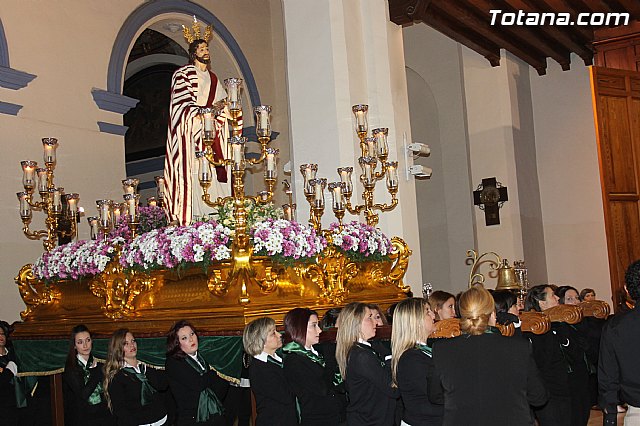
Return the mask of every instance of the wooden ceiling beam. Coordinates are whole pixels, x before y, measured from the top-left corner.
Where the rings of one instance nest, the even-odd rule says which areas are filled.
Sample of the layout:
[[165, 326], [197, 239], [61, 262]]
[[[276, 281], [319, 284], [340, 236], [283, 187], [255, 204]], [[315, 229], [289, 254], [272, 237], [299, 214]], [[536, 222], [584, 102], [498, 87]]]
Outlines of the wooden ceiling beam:
[[[575, 10], [570, 4], [563, 0], [535, 0], [531, 3], [537, 5], [541, 12], [548, 12], [555, 13], [564, 12], [569, 13], [574, 21], [578, 18], [578, 14], [585, 11]], [[568, 25], [563, 27], [563, 29], [571, 33], [577, 42], [588, 47], [593, 39], [593, 30], [589, 27], [577, 25]]]
[[409, 26], [417, 22], [421, 22], [421, 19], [417, 18], [425, 15], [428, 8], [432, 0], [389, 0], [389, 8], [390, 20], [395, 23], [404, 27]]
[[487, 40], [480, 34], [469, 31], [469, 29], [461, 25], [456, 20], [452, 20], [435, 8], [431, 8], [427, 14], [421, 17], [421, 21], [455, 41], [479, 53], [489, 61], [491, 65], [495, 67], [500, 65], [500, 46]]
[[636, 0], [608, 0], [609, 3], [613, 2], [618, 4], [622, 10], [627, 11], [630, 15], [630, 20], [640, 20], [640, 2]]
[[482, 35], [488, 40], [499, 46], [504, 48], [513, 54], [526, 62], [536, 69], [539, 75], [545, 75], [547, 66], [545, 55], [521, 40], [513, 40], [500, 36], [496, 33], [494, 28], [490, 26], [490, 20], [486, 20], [479, 18], [466, 7], [459, 2], [462, 0], [433, 2], [431, 8], [436, 8], [446, 15], [455, 20], [460, 22], [475, 32]]
[[[563, 31], [562, 27], [549, 25], [536, 27], [536, 30], [546, 34], [549, 40], [554, 41], [563, 47], [567, 51], [576, 53], [587, 65], [591, 65], [593, 58], [593, 51], [582, 44], [578, 43]], [[516, 10], [522, 10], [529, 13], [539, 13], [539, 9], [532, 7], [526, 0], [501, 0], [507, 5]]]

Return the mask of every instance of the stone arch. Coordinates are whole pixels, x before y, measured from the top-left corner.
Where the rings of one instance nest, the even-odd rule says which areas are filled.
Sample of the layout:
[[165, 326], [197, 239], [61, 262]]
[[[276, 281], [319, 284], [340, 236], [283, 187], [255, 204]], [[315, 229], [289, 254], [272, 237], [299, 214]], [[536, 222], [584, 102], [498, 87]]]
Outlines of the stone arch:
[[[153, 18], [158, 15], [170, 13], [177, 13], [196, 16], [202, 21], [212, 24], [215, 31], [229, 50], [240, 70], [252, 105], [260, 105], [260, 97], [252, 71], [244, 54], [234, 37], [219, 19], [209, 11], [200, 5], [188, 1], [174, 0], [158, 0], [146, 3], [140, 6], [130, 14], [123, 24], [114, 42], [108, 67], [107, 80], [107, 90], [93, 89], [92, 94], [97, 105], [101, 109], [123, 114], [136, 105], [137, 101], [122, 95], [124, 72], [130, 46], [135, 40], [137, 32]], [[106, 123], [98, 123], [102, 131], [122, 134], [126, 131], [125, 127]]]
[[[8, 46], [2, 22], [0, 18], [0, 87], [16, 90], [23, 88], [37, 76], [35, 75], [13, 69], [10, 67]], [[0, 101], [0, 114], [17, 115], [22, 106], [23, 105], [14, 104]]]

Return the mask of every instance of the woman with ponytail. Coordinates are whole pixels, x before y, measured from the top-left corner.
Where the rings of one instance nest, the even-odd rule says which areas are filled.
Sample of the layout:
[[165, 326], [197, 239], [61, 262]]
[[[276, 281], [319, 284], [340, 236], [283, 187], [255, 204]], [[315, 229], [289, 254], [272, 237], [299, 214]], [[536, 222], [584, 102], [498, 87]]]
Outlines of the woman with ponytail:
[[455, 425], [472, 424], [477, 426], [492, 425], [529, 426], [534, 424], [529, 406], [541, 406], [547, 401], [547, 394], [540, 378], [529, 348], [529, 342], [523, 339], [511, 339], [503, 336], [494, 328], [496, 319], [494, 300], [488, 291], [481, 285], [475, 285], [460, 296], [460, 336], [435, 342], [433, 349], [433, 356], [437, 380], [431, 388], [435, 393], [440, 385], [444, 393], [444, 425]]
[[115, 425], [115, 420], [109, 410], [103, 391], [103, 364], [95, 361], [92, 351], [92, 337], [88, 328], [84, 325], [78, 325], [71, 330], [70, 345], [63, 375], [63, 382], [65, 406], [65, 426], [106, 426]]
[[167, 412], [162, 394], [157, 392], [167, 390], [168, 385], [163, 372], [147, 366], [137, 360], [137, 343], [132, 333], [127, 328], [121, 328], [114, 332], [109, 342], [107, 360], [105, 368], [104, 392], [109, 407], [116, 417], [118, 426], [137, 426], [141, 425], [160, 426], [167, 422]]
[[313, 347], [318, 344], [321, 330], [317, 313], [309, 308], [295, 308], [288, 312], [284, 317], [285, 333], [285, 339], [283, 369], [287, 381], [297, 400], [299, 411], [300, 424], [306, 426], [315, 426], [338, 425], [343, 424], [345, 415], [346, 397], [343, 390], [342, 379], [339, 374], [335, 374], [335, 367]]
[[425, 299], [415, 298], [410, 298], [402, 301], [396, 306], [391, 338], [392, 358], [391, 365], [393, 384], [399, 390], [404, 408], [401, 426], [441, 426], [443, 419], [443, 408], [441, 404], [434, 404], [429, 401], [428, 395], [429, 383], [433, 378], [433, 369], [432, 350], [426, 343], [428, 336], [433, 332], [435, 315]]
[[392, 387], [392, 383], [390, 365], [377, 353], [368, 340], [372, 339], [376, 333], [376, 327], [371, 309], [364, 303], [353, 302], [345, 306], [340, 313], [337, 337], [336, 357], [341, 374], [345, 381], [349, 402], [347, 408], [347, 425], [352, 426], [386, 426], [393, 425], [397, 401], [399, 394], [397, 389]]

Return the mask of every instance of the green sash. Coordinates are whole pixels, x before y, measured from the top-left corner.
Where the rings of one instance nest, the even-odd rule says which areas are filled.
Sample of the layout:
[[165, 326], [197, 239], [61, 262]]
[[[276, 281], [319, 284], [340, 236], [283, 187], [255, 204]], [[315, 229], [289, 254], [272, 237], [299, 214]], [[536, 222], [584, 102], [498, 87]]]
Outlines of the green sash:
[[[88, 403], [91, 405], [96, 405], [102, 402], [102, 395], [103, 389], [102, 382], [98, 382], [98, 383], [91, 394], [88, 399]], [[90, 367], [93, 363], [94, 359], [91, 353], [85, 366], [81, 361], [77, 360], [78, 366], [82, 369], [83, 373], [84, 382], [85, 386], [88, 382], [90, 377]]]
[[123, 371], [133, 376], [141, 382], [141, 405], [144, 406], [148, 405], [151, 403], [153, 396], [157, 391], [150, 383], [146, 375], [146, 367], [144, 364], [140, 364], [140, 374], [134, 368], [130, 367], [126, 367], [122, 368]]
[[[199, 397], [196, 422], [204, 422], [208, 420], [213, 416], [217, 414], [222, 415], [223, 411], [223, 407], [213, 390], [208, 387], [201, 391]], [[198, 362], [188, 355], [187, 355], [185, 359], [188, 364], [198, 372], [201, 376], [205, 374], [209, 371], [209, 364], [197, 353]], [[198, 364], [199, 361], [201, 365]]]
[[430, 357], [432, 357], [432, 348], [425, 344], [416, 343], [416, 348], [422, 352], [426, 355]]
[[267, 362], [273, 363], [281, 368], [283, 368], [283, 363], [270, 355], [268, 355], [267, 358]]
[[[317, 355], [310, 350], [308, 350], [303, 346], [297, 342], [293, 341], [285, 345], [282, 349], [284, 353], [295, 353], [300, 355], [306, 357], [312, 361], [322, 366], [323, 368], [326, 367], [326, 363], [320, 354]], [[343, 383], [343, 379], [339, 372], [335, 372], [332, 382], [335, 387]]]

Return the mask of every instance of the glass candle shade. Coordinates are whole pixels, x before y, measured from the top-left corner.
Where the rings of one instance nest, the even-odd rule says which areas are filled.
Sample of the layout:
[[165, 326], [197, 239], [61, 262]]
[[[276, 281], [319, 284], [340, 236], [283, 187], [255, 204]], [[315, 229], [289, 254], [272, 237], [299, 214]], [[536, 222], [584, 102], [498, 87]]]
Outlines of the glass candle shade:
[[137, 211], [139, 196], [139, 194], [124, 194], [124, 198], [126, 206], [127, 216], [127, 220], [130, 222], [137, 222], [138, 216]]
[[154, 197], [148, 197], [147, 200], [147, 206], [152, 207], [156, 207], [157, 205], [157, 199]]
[[360, 157], [358, 161], [362, 169], [363, 175], [363, 183], [368, 186], [375, 185], [374, 175], [374, 171], [376, 163], [376, 160], [370, 157]]
[[240, 78], [229, 78], [224, 80], [224, 84], [227, 92], [228, 98], [228, 105], [230, 110], [237, 110], [241, 109], [241, 98], [242, 84], [243, 80]]
[[32, 210], [29, 204], [28, 199], [28, 193], [24, 191], [16, 193], [19, 202], [19, 209], [20, 215], [22, 219], [30, 219], [32, 216]]
[[30, 191], [34, 189], [35, 185], [35, 172], [37, 168], [37, 162], [28, 160], [24, 160], [26, 161], [21, 161], [21, 165], [23, 170], [23, 174], [22, 183], [25, 190]]
[[99, 215], [100, 226], [103, 228], [109, 228], [111, 224], [111, 209], [113, 201], [111, 200], [97, 200], [96, 203], [98, 209]]
[[313, 191], [310, 185], [310, 181], [314, 179], [316, 175], [318, 168], [318, 164], [304, 164], [300, 166], [300, 170], [304, 180], [304, 189], [305, 195], [312, 195]]
[[314, 195], [313, 206], [317, 208], [324, 208], [325, 205], [324, 192], [327, 182], [326, 178], [318, 178], [310, 180], [310, 184]]
[[341, 182], [345, 184], [345, 186], [343, 189], [343, 193], [346, 194], [351, 195], [353, 190], [352, 181], [352, 177], [353, 167], [341, 167], [337, 169], [339, 177], [340, 175]]
[[76, 193], [66, 194], [66, 203], [68, 208], [69, 216], [69, 217], [74, 218], [77, 216], [79, 194]]
[[45, 168], [38, 168], [37, 167], [36, 172], [38, 183], [38, 192], [42, 194], [47, 193], [48, 191], [48, 176], [47, 169]]
[[276, 160], [280, 150], [272, 148], [266, 148], [266, 155], [265, 160], [266, 164], [265, 173], [265, 178], [275, 179], [277, 177]]
[[267, 191], [260, 191], [257, 193], [258, 199], [262, 202], [266, 202], [269, 198], [269, 192]]
[[56, 162], [56, 150], [58, 146], [58, 140], [55, 138], [43, 138], [42, 140], [44, 151], [44, 162], [52, 164]]
[[205, 140], [213, 140], [215, 137], [215, 128], [216, 110], [212, 108], [200, 108], [199, 113], [203, 126]]
[[365, 138], [365, 143], [367, 147], [367, 150], [366, 155], [372, 158], [376, 158], [377, 156], [377, 152], [376, 139], [373, 137], [369, 137]]
[[390, 162], [386, 162], [386, 168], [387, 166], [386, 175], [386, 184], [389, 191], [398, 190], [398, 169], [397, 171], [398, 161], [392, 161]]
[[116, 203], [114, 202], [111, 210], [114, 226], [117, 226], [120, 220], [122, 213], [122, 204], [120, 203]]
[[282, 206], [284, 217], [285, 220], [292, 221], [293, 219], [292, 210], [291, 205], [287, 204], [285, 204]]
[[51, 206], [53, 212], [56, 213], [60, 213], [62, 210], [61, 195], [62, 193], [61, 188], [50, 188], [49, 191], [49, 197], [50, 195], [52, 201]]
[[99, 222], [98, 217], [92, 216], [87, 218], [88, 223], [90, 227], [90, 236], [91, 240], [97, 240], [99, 235]]
[[270, 120], [271, 106], [267, 105], [262, 105], [254, 107], [254, 111], [256, 118], [256, 133], [258, 137], [269, 137], [271, 134], [271, 127]]
[[385, 157], [388, 155], [388, 144], [387, 140], [388, 134], [388, 128], [378, 128], [373, 130], [372, 129], [372, 134], [376, 141], [376, 152], [378, 157], [382, 156]]
[[156, 183], [156, 192], [158, 200], [162, 201], [164, 197], [165, 191], [165, 180], [164, 176], [155, 176], [154, 179]]
[[368, 133], [368, 119], [367, 115], [368, 109], [368, 105], [360, 104], [352, 106], [352, 111], [354, 115], [356, 120], [355, 125], [355, 129], [357, 133]]
[[206, 184], [211, 182], [212, 178], [212, 173], [210, 164], [207, 158], [206, 159], [205, 151], [199, 151], [195, 153], [198, 163], [198, 176], [199, 180], [202, 184]]
[[327, 185], [333, 197], [332, 210], [344, 210], [345, 206], [343, 191], [345, 184], [342, 182], [332, 182]]
[[135, 194], [137, 191], [137, 187], [139, 183], [139, 179], [131, 178], [126, 179], [122, 180], [123, 189], [125, 194]]
[[240, 170], [244, 169], [245, 161], [244, 152], [247, 139], [246, 137], [237, 136], [233, 136], [228, 139], [228, 144], [230, 148], [231, 152], [231, 158], [233, 162], [233, 170]]

